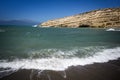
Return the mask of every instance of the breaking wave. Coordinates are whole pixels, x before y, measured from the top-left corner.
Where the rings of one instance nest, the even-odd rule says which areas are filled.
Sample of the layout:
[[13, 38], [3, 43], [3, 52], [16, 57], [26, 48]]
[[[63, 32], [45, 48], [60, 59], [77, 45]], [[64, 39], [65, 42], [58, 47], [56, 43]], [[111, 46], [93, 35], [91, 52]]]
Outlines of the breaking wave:
[[120, 31], [120, 29], [108, 28], [110, 29], [106, 29], [106, 31]]
[[28, 57], [33, 58], [31, 59], [36, 58], [55, 58], [66, 59], [75, 58], [73, 57], [83, 58], [88, 57], [93, 55], [97, 52], [100, 51], [106, 47], [103, 46], [101, 46], [97, 47], [99, 46], [92, 47], [94, 46], [89, 47], [91, 46], [87, 47], [76, 48], [68, 49], [47, 49], [35, 50], [28, 52]]
[[[120, 57], [120, 47], [117, 47], [112, 49], [102, 49], [102, 51], [99, 51], [97, 52], [95, 51], [93, 55], [90, 55], [86, 57], [73, 56], [76, 54], [76, 52], [79, 52], [77, 50], [75, 50], [73, 52], [71, 51], [69, 52], [69, 55], [65, 54], [65, 52], [57, 51], [56, 50], [51, 50], [52, 49], [48, 50], [50, 52], [50, 51], [55, 51], [55, 52], [58, 52], [62, 54], [59, 54], [59, 56], [57, 55], [58, 57], [56, 57], [56, 55], [57, 53], [54, 53], [54, 56], [50, 57], [51, 55], [49, 57], [47, 57], [46, 56], [42, 58], [34, 58], [33, 57], [28, 59], [16, 59], [12, 61], [6, 61], [6, 60], [2, 60], [0, 61], [0, 68], [10, 68], [15, 70], [18, 70], [18, 69], [39, 69], [39, 70], [56, 70], [56, 71], [61, 71], [67, 69], [68, 67], [70, 67], [70, 66], [77, 66], [77, 65], [87, 65], [87, 64], [93, 64], [93, 63], [103, 63], [103, 62], [106, 62], [110, 60], [118, 59]], [[33, 53], [33, 54], [36, 54], [36, 52]], [[70, 57], [67, 57], [67, 56], [70, 56]], [[88, 50], [87, 52], [89, 52]], [[62, 55], [62, 57], [60, 55]], [[63, 57], [64, 54], [64, 57]], [[54, 57], [55, 56], [55, 57]]]

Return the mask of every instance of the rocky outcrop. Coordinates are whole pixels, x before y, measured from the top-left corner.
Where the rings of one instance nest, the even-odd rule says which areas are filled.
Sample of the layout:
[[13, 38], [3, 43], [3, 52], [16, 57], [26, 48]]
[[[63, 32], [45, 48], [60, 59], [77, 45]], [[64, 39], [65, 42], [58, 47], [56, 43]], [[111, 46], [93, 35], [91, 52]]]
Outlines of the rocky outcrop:
[[120, 8], [107, 8], [105, 9], [101, 9], [88, 12], [80, 14], [67, 17], [61, 18], [60, 19], [50, 20], [46, 22], [41, 23], [40, 26], [45, 27], [69, 27], [73, 28], [82, 27], [86, 27], [101, 28], [115, 27], [119, 27], [120, 29]]

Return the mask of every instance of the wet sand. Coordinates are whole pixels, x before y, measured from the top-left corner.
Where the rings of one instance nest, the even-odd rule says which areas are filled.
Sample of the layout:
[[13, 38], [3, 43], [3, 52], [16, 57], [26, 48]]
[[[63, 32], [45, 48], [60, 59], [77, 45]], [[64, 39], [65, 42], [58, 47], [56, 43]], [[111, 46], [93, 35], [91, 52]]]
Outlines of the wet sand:
[[120, 80], [120, 59], [116, 60], [114, 60], [104, 63], [95, 63], [90, 65], [82, 66], [72, 66], [67, 69], [64, 71], [55, 71], [45, 70], [43, 71], [39, 70], [35, 70], [29, 69], [31, 70], [22, 69], [18, 70], [18, 71], [11, 74], [0, 79], [1, 80]]

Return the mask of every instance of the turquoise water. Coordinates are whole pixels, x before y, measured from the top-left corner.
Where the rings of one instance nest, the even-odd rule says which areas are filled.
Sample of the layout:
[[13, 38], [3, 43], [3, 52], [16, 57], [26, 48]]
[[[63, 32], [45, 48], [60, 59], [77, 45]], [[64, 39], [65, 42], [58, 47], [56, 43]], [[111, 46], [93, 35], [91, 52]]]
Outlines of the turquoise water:
[[[61, 76], [57, 78], [59, 79], [63, 76], [64, 79], [71, 79], [72, 74], [76, 76], [75, 77], [77, 80], [76, 75], [80, 75], [81, 73], [80, 71], [84, 72], [84, 70], [88, 72], [92, 71], [86, 68], [82, 68], [81, 66], [88, 65], [88, 64], [101, 63], [107, 62], [110, 60], [115, 60], [119, 58], [120, 58], [120, 32], [119, 30], [115, 31], [111, 31], [104, 29], [100, 29], [80, 28], [39, 28], [35, 27], [17, 26], [0, 26], [0, 79], [5, 78], [6, 75], [9, 79], [9, 76], [14, 76], [13, 79], [15, 79], [19, 78], [19, 75], [23, 75], [25, 71], [25, 75], [22, 77], [30, 77], [27, 79], [33, 80], [33, 78], [38, 79], [50, 79], [54, 78], [54, 73], [49, 71], [52, 71], [50, 70], [56, 71], [60, 71], [60, 73], [55, 73], [55, 77], [59, 75], [58, 74]], [[103, 71], [107, 69], [92, 66], [97, 69], [98, 68]], [[77, 66], [80, 65], [80, 69], [79, 67], [73, 68], [73, 71], [71, 66]], [[71, 75], [68, 74], [70, 68], [70, 71]], [[77, 71], [77, 73], [72, 73], [75, 71]], [[27, 70], [26, 72], [25, 70], [26, 68]], [[45, 70], [46, 72], [43, 71]]]
[[36, 27], [14, 26], [0, 26], [0, 74], [7, 73], [5, 68], [7, 68], [9, 72], [14, 71], [13, 72], [19, 69], [30, 69], [49, 70], [64, 70], [68, 68], [70, 66], [84, 65], [91, 64], [96, 63], [94, 62], [101, 63], [106, 62], [110, 60], [114, 60], [120, 58], [120, 31], [106, 31], [106, 29], [100, 29], [80, 28], [40, 28]]
[[[68, 51], [77, 49], [78, 51], [76, 55], [73, 56], [85, 57], [87, 54], [91, 55], [93, 50], [94, 54], [95, 52], [100, 50], [100, 49], [116, 47], [120, 46], [120, 32], [118, 31], [107, 31], [104, 29], [98, 29], [80, 28], [42, 28], [26, 27], [22, 26], [20, 27], [12, 26], [2, 27], [1, 25], [0, 30], [1, 30], [0, 35], [0, 59], [25, 58], [35, 57], [33, 58], [51, 57], [52, 55], [52, 53], [59, 51], [67, 52]], [[35, 55], [33, 56], [32, 54], [34, 51]], [[68, 56], [63, 55], [66, 57]], [[59, 57], [58, 55], [57, 57]]]

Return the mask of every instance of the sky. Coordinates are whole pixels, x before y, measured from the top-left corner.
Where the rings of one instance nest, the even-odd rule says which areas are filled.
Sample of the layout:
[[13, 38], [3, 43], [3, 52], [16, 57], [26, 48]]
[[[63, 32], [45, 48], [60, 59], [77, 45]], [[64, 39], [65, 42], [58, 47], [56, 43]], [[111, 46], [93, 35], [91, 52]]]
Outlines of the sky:
[[120, 0], [0, 0], [0, 20], [31, 20], [33, 21], [42, 22], [53, 19], [60, 18], [73, 15], [89, 11], [98, 9], [107, 8], [120, 7]]

